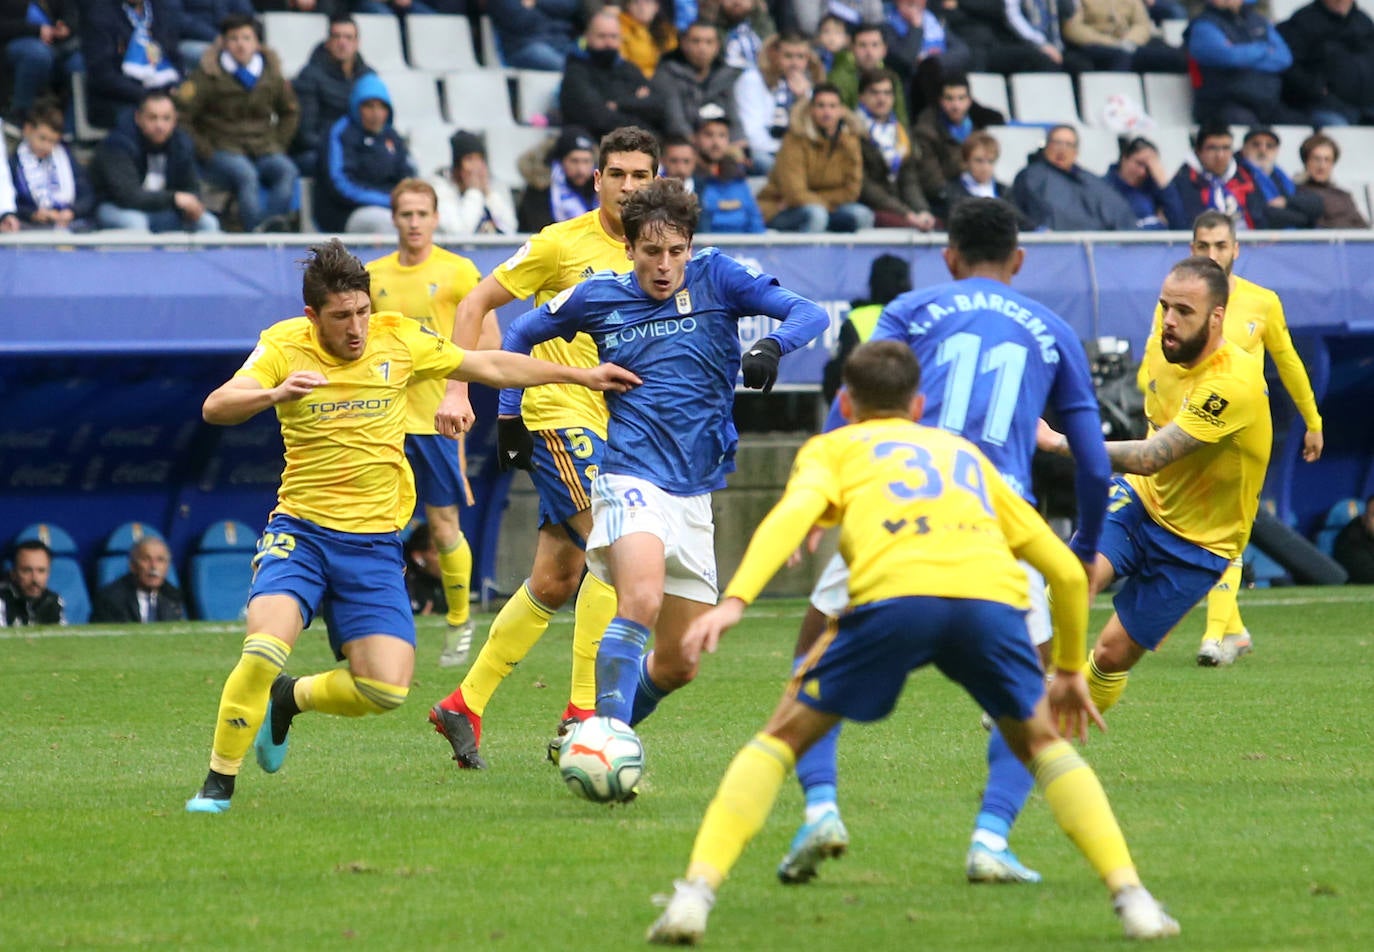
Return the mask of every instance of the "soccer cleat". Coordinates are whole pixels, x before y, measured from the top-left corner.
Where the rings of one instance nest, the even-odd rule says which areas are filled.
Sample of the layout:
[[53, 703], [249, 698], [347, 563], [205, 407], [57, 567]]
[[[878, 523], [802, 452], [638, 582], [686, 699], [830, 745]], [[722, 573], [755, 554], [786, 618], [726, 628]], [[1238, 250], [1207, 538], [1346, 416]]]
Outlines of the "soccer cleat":
[[293, 691], [296, 679], [280, 673], [272, 682], [266, 715], [254, 741], [255, 758], [261, 769], [268, 773], [276, 773], [283, 764], [288, 750], [289, 742], [288, 734], [294, 714], [286, 713], [296, 705], [285, 697], [285, 693]]
[[838, 858], [846, 852], [849, 841], [848, 833], [837, 811], [829, 809], [815, 821], [804, 823], [795, 834], [788, 852], [778, 866], [777, 875], [783, 884], [799, 884], [808, 882], [816, 876], [820, 862], [828, 858]]
[[466, 622], [461, 625], [449, 625], [445, 637], [444, 646], [439, 657], [439, 666], [443, 668], [457, 667], [463, 665], [468, 659], [472, 642], [473, 628], [471, 622]]
[[1196, 657], [1197, 665], [1205, 667], [1213, 667], [1225, 664], [1222, 644], [1219, 640], [1210, 639], [1202, 641]]
[[666, 903], [665, 910], [649, 929], [646, 936], [650, 943], [664, 945], [697, 945], [704, 936], [708, 917], [715, 900], [714, 892], [703, 878], [676, 880], [672, 897], [655, 897], [655, 903]]
[[1132, 939], [1154, 939], [1178, 935], [1181, 930], [1178, 922], [1166, 913], [1160, 903], [1142, 886], [1129, 886], [1118, 891], [1113, 898], [1114, 909], [1122, 924], [1126, 937]]
[[429, 719], [436, 731], [447, 739], [453, 749], [453, 758], [462, 769], [486, 770], [487, 764], [478, 752], [480, 739], [480, 717], [465, 711], [451, 711], [437, 704], [429, 712]]
[[560, 760], [561, 747], [565, 738], [578, 723], [595, 715], [594, 709], [586, 709], [578, 708], [570, 703], [564, 710], [562, 721], [557, 729], [555, 737], [550, 740], [547, 746], [546, 754], [548, 761], [558, 767]]
[[195, 795], [186, 802], [185, 811], [193, 813], [223, 813], [229, 811], [235, 783], [235, 777], [210, 771], [204, 783]]
[[1240, 657], [1251, 652], [1253, 648], [1253, 642], [1250, 634], [1247, 629], [1237, 634], [1226, 634], [1221, 641], [1221, 647], [1223, 655], [1223, 664], [1231, 664]]
[[981, 843], [972, 843], [966, 856], [966, 875], [969, 883], [1039, 883], [1043, 877], [1038, 872], [1025, 866], [1009, 848], [993, 851]]

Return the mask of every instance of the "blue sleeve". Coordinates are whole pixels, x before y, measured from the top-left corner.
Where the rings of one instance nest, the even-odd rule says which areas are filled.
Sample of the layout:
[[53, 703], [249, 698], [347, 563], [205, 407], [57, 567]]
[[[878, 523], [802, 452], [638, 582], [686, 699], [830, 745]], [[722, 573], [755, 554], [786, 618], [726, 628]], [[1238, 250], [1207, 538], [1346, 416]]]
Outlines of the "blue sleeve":
[[761, 211], [753, 195], [746, 190], [744, 202], [746, 209], [746, 216], [745, 233], [760, 234], [766, 232], [766, 224]]
[[[561, 336], [570, 341], [580, 329], [582, 311], [581, 302], [586, 297], [584, 284], [578, 284], [566, 298], [556, 297], [537, 308], [526, 312], [512, 322], [502, 337], [502, 350], [528, 356], [535, 345]], [[505, 388], [500, 391], [498, 402], [498, 414], [504, 416], [519, 415], [524, 388]]]
[[1100, 413], [1095, 409], [1082, 408], [1062, 415], [1060, 421], [1072, 452], [1075, 464], [1075, 495], [1078, 511], [1077, 529], [1070, 543], [1070, 549], [1083, 561], [1091, 561], [1096, 551], [1105, 517], [1111, 473], [1111, 469], [1102, 434]]
[[1293, 65], [1293, 57], [1291, 51], [1285, 41], [1272, 22], [1267, 25], [1267, 40], [1268, 48], [1263, 62], [1272, 72], [1283, 72]]
[[1188, 52], [1201, 66], [1235, 68], [1246, 68], [1258, 66], [1268, 55], [1267, 43], [1232, 44], [1218, 26], [1206, 21], [1195, 22], [1189, 33]]
[[723, 299], [728, 301], [736, 317], [760, 314], [781, 321], [781, 325], [767, 336], [778, 342], [784, 355], [804, 346], [822, 333], [829, 325], [829, 315], [817, 304], [779, 286], [776, 279], [740, 264], [732, 258], [717, 252], [712, 270]]
[[846, 425], [848, 422], [841, 413], [838, 395], [832, 402], [822, 428], [822, 433], [827, 433]]

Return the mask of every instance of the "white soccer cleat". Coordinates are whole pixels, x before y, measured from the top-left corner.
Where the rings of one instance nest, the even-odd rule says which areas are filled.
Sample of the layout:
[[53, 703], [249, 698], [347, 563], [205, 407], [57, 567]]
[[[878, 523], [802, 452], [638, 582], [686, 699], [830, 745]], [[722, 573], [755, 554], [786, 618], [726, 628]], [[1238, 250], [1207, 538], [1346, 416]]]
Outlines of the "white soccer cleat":
[[1227, 663], [1224, 659], [1225, 655], [1220, 641], [1212, 639], [1202, 641], [1196, 657], [1197, 665], [1205, 667], [1211, 667], [1220, 666]]
[[1251, 652], [1253, 648], [1253, 642], [1250, 634], [1247, 629], [1238, 634], [1226, 634], [1221, 641], [1222, 657], [1222, 664], [1231, 664], [1240, 657]]
[[666, 901], [666, 909], [648, 930], [646, 937], [649, 943], [663, 945], [697, 945], [705, 935], [708, 916], [715, 900], [715, 893], [703, 878], [675, 880], [673, 896], [669, 897], [655, 897], [655, 902]]
[[1144, 940], [1170, 937], [1180, 934], [1180, 924], [1165, 912], [1161, 904], [1142, 886], [1130, 886], [1118, 891], [1113, 898], [1114, 909], [1122, 924], [1126, 937], [1131, 939]]
[[471, 622], [467, 622], [461, 625], [449, 626], [446, 632], [444, 645], [439, 658], [439, 666], [445, 668], [462, 666], [467, 660], [470, 652], [473, 633], [473, 627]]

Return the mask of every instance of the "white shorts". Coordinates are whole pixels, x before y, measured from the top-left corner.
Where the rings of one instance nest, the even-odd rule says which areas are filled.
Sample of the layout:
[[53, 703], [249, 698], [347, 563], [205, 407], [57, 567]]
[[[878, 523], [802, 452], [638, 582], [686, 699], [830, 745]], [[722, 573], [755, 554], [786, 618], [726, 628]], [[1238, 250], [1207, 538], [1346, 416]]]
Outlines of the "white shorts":
[[[810, 599], [812, 606], [832, 619], [839, 616], [847, 610], [849, 603], [848, 581], [850, 572], [842, 556], [837, 553], [824, 568], [813, 589]], [[1027, 574], [1030, 606], [1026, 618], [1027, 628], [1033, 644], [1038, 646], [1049, 641], [1053, 634], [1044, 579], [1036, 569], [1023, 561], [1019, 563]]]
[[592, 528], [586, 549], [588, 567], [598, 579], [611, 582], [605, 551], [617, 540], [634, 533], [648, 533], [663, 541], [665, 560], [664, 593], [714, 606], [718, 599], [718, 585], [714, 546], [714, 527], [710, 493], [687, 497], [673, 495], [638, 477], [603, 473], [592, 482]]

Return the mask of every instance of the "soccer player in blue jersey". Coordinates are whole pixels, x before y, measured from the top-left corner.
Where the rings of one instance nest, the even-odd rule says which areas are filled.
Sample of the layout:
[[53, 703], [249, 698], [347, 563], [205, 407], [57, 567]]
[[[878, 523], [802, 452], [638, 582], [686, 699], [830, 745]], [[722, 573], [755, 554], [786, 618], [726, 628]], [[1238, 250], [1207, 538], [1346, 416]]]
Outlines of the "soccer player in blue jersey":
[[[736, 378], [742, 366], [745, 387], [767, 391], [775, 383], [780, 356], [806, 344], [825, 329], [829, 318], [818, 305], [780, 287], [776, 279], [739, 263], [714, 248], [691, 251], [700, 207], [677, 179], [660, 179], [636, 191], [624, 204], [621, 213], [631, 274], [597, 274], [516, 320], [505, 334], [504, 349], [526, 353], [539, 341], [586, 332], [602, 354], [641, 376], [644, 382], [633, 399], [610, 398], [607, 447], [592, 492], [593, 528], [586, 548], [591, 571], [615, 587], [619, 610], [602, 637], [596, 661], [597, 713], [635, 724], [647, 716], [664, 696], [693, 680], [698, 660], [683, 653], [680, 639], [688, 624], [715, 604], [718, 593], [710, 496], [733, 470], [737, 436], [731, 416]], [[737, 321], [759, 313], [783, 322], [741, 358]], [[519, 391], [504, 391], [500, 414], [519, 412]], [[644, 652], [652, 630], [655, 649]]]
[[[975, 446], [957, 435], [911, 422], [921, 415], [918, 361], [905, 344], [888, 340], [861, 344], [845, 363], [842, 405], [853, 424], [814, 438], [799, 451], [782, 498], [758, 527], [720, 605], [695, 620], [682, 641], [686, 654], [713, 650], [812, 526], [839, 525], [840, 549], [852, 571], [849, 586], [854, 607], [815, 648], [788, 685], [766, 726], [734, 756], [704, 817], [685, 874], [647, 938], [660, 944], [695, 944], [702, 939], [718, 891], [749, 841], [762, 828], [789, 770], [804, 752], [843, 718], [870, 723], [892, 712], [911, 672], [932, 664], [965, 689], [998, 723], [1015, 755], [1033, 774], [1054, 817], [1105, 883], [1127, 938], [1150, 939], [1176, 935], [1180, 927], [1144, 888], [1098, 778], [1063, 736], [1086, 736], [1089, 720], [1102, 725], [1083, 674], [1088, 617], [1084, 567]], [[1028, 582], [1017, 558], [1036, 565], [1053, 591], [1055, 681], [1046, 690], [1042, 666], [1025, 634]]]
[[[1080, 559], [1091, 562], [1103, 522], [1110, 472], [1100, 427], [1099, 411], [1084, 350], [1074, 332], [1053, 311], [1013, 290], [1009, 284], [1024, 262], [1024, 250], [1018, 247], [1015, 211], [1000, 199], [980, 198], [961, 204], [950, 219], [945, 261], [955, 281], [898, 295], [884, 310], [871, 339], [908, 343], [925, 370], [923, 423], [961, 435], [979, 447], [1018, 495], [1032, 503], [1031, 472], [1039, 416], [1048, 408], [1057, 414], [1075, 450], [1079, 529], [1070, 546]], [[1040, 875], [1021, 864], [1008, 846], [1007, 835], [1033, 783], [995, 728], [988, 749], [989, 776], [966, 861], [966, 874], [972, 882], [1036, 882]], [[822, 859], [843, 854], [849, 841], [836, 802], [838, 726], [800, 760], [796, 770], [806, 796], [806, 816], [777, 872], [784, 884], [810, 881]], [[848, 569], [837, 555], [819, 579], [795, 656], [802, 660], [830, 620], [843, 614], [849, 602]], [[1031, 640], [1045, 653], [1052, 633], [1041, 579], [1029, 569], [1032, 608], [1027, 620]], [[835, 407], [826, 428], [843, 424]]]

